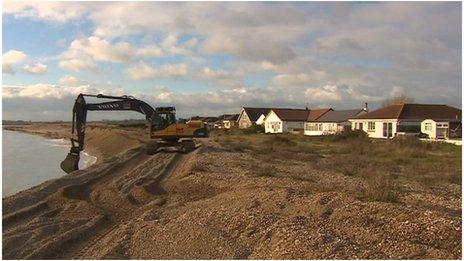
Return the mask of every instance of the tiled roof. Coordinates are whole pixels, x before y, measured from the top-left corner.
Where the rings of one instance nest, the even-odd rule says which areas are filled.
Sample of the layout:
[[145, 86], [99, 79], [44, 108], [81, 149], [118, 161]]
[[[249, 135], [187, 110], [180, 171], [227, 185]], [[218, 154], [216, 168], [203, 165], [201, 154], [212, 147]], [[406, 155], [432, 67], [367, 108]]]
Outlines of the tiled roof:
[[432, 119], [436, 120], [441, 119], [461, 119], [461, 110], [447, 105], [427, 104], [395, 104], [361, 115], [350, 118], [353, 119], [404, 119], [417, 120]]
[[362, 109], [354, 109], [352, 110], [333, 110], [329, 111], [320, 117], [316, 120], [314, 121], [321, 122], [344, 122], [348, 120], [349, 118], [354, 117], [364, 110]]
[[311, 109], [306, 119], [306, 121], [312, 121], [316, 120], [330, 111], [332, 111], [332, 109], [330, 108], [325, 108], [321, 109]]
[[262, 115], [266, 116], [271, 109], [272, 108], [263, 108], [247, 107], [243, 107], [250, 120], [250, 121], [255, 122], [258, 120], [261, 115]]
[[307, 118], [309, 113], [309, 110], [303, 109], [272, 109], [273, 112], [283, 121], [306, 121]]

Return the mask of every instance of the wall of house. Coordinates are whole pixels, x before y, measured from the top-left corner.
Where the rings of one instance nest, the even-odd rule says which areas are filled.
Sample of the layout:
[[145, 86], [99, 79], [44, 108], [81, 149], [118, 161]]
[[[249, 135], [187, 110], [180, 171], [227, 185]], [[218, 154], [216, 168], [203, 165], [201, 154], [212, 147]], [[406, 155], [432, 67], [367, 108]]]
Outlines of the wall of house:
[[[427, 120], [422, 121], [421, 126], [421, 132], [428, 135], [429, 137], [433, 139], [436, 138], [436, 123], [435, 121], [430, 119], [425, 119]], [[426, 125], [428, 124], [430, 125], [430, 129], [426, 129]]]
[[257, 120], [256, 123], [257, 125], [261, 125], [264, 124], [265, 115], [261, 115]]
[[302, 121], [287, 121], [283, 122], [283, 132], [301, 131], [305, 130], [304, 129], [304, 122]]
[[265, 131], [265, 133], [282, 133], [284, 129], [283, 123], [277, 115], [272, 111], [271, 111], [266, 117], [264, 121]]
[[240, 116], [238, 120], [238, 125], [240, 129], [242, 129], [247, 128], [252, 126], [252, 123], [245, 111], [245, 110], [242, 109]]
[[[397, 130], [397, 119], [378, 119], [366, 120], [364, 119], [360, 120], [356, 120], [352, 119], [354, 120], [348, 120], [351, 122], [352, 126], [352, 130], [359, 129], [359, 123], [362, 123], [362, 130], [367, 133], [368, 137], [375, 138], [388, 138], [383, 136], [383, 123], [392, 123], [392, 137], [396, 136]], [[374, 122], [374, 129], [368, 129], [368, 122]], [[356, 128], [356, 124], [358, 124], [358, 128]]]
[[[338, 132], [343, 131], [343, 126], [339, 126], [337, 123], [329, 122], [305, 122], [304, 131], [304, 135], [315, 136], [328, 135], [332, 135]], [[311, 128], [310, 129], [311, 124], [320, 124], [320, 129], [318, 125], [318, 130], [310, 130]]]

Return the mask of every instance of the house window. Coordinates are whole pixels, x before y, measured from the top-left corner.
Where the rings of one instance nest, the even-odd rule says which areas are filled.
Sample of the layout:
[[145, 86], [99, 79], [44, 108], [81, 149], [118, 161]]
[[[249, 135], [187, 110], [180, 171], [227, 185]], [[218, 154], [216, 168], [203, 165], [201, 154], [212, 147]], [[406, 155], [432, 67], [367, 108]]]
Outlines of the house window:
[[424, 126], [425, 130], [426, 131], [431, 131], [432, 129], [432, 123], [425, 123], [425, 128]]
[[321, 124], [309, 123], [307, 125], [307, 130], [310, 131], [318, 131], [320, 127], [322, 130], [322, 126]]
[[368, 122], [368, 131], [375, 131], [375, 122]]

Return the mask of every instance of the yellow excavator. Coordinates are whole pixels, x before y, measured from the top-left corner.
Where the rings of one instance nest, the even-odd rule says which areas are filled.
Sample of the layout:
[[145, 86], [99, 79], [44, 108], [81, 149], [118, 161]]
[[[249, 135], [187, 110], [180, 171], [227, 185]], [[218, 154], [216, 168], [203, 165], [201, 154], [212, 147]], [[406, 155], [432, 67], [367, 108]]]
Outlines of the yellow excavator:
[[[209, 133], [208, 129], [204, 123], [200, 121], [190, 121], [186, 123], [178, 123], [175, 116], [175, 107], [156, 107], [155, 109], [148, 104], [131, 96], [111, 96], [100, 94], [96, 95], [86, 94], [79, 94], [74, 104], [73, 109], [71, 147], [70, 151], [65, 159], [61, 163], [61, 168], [67, 173], [78, 170], [79, 156], [80, 152], [84, 149], [84, 143], [87, 111], [135, 111], [145, 115], [151, 141], [147, 144], [146, 151], [149, 155], [155, 154], [160, 147], [177, 147], [179, 151], [186, 153], [196, 149], [195, 141], [191, 138], [201, 138], [208, 137]], [[108, 99], [113, 100], [100, 103], [87, 103], [85, 97]]]

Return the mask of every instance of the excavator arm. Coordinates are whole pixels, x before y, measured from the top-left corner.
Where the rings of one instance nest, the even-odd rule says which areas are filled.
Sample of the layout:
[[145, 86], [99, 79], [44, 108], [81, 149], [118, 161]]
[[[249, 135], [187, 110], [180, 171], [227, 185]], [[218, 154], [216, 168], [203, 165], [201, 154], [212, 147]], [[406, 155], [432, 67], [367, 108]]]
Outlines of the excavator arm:
[[[130, 96], [109, 96], [100, 94], [96, 95], [83, 94], [79, 94], [74, 104], [73, 109], [71, 147], [70, 151], [64, 161], [61, 162], [61, 168], [68, 173], [78, 169], [78, 165], [80, 158], [80, 153], [84, 148], [85, 132], [87, 111], [135, 111], [144, 114], [151, 128], [155, 111], [150, 105], [142, 101], [136, 99]], [[86, 103], [85, 97], [90, 97], [108, 99], [113, 99], [114, 101], [99, 103]]]

